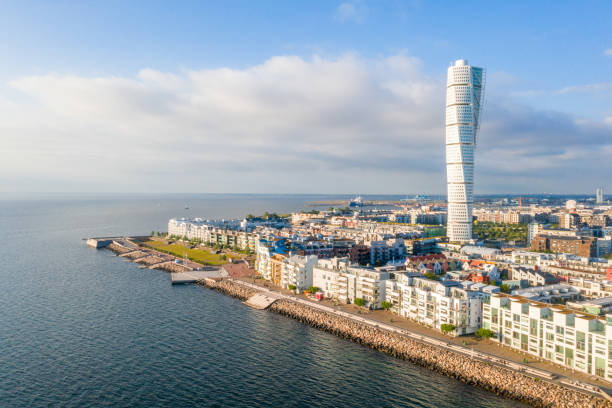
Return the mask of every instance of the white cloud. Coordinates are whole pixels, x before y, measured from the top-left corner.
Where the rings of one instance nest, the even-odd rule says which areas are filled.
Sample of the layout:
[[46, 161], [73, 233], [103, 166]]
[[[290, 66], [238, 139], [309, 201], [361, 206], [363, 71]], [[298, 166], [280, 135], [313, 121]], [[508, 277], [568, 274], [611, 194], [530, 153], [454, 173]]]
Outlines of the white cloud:
[[603, 53], [604, 53], [604, 55], [608, 56], [612, 56], [612, 48], [607, 48], [609, 49], [605, 49]]
[[355, 1], [353, 2], [345, 2], [340, 4], [337, 8], [335, 14], [336, 19], [342, 22], [346, 22], [350, 21], [361, 23], [365, 17], [367, 10], [363, 2], [359, 1]]
[[[188, 70], [171, 74], [146, 68], [133, 77], [85, 77], [53, 74], [16, 79], [9, 84], [24, 94], [17, 100], [6, 100], [0, 113], [0, 185], [9, 190], [27, 189], [78, 191], [313, 192], [383, 192], [392, 193], [415, 192], [435, 193], [444, 191], [444, 78], [424, 75], [420, 59], [399, 55], [370, 60], [347, 54], [336, 59], [279, 56], [245, 69]], [[555, 185], [581, 187], [580, 178], [610, 174], [612, 166], [604, 155], [612, 144], [608, 127], [603, 123], [580, 122], [562, 113], [542, 112], [490, 95], [477, 150], [477, 192], [512, 190], [521, 191], [553, 190]], [[538, 185], [524, 185], [524, 180], [532, 171], [538, 171]], [[559, 178], [559, 172], [567, 170], [568, 178]]]
[[612, 90], [612, 83], [595, 83], [591, 84], [572, 86], [566, 87], [556, 91], [555, 93], [560, 94], [564, 94], [580, 92], [582, 93], [595, 92], [600, 92], [605, 91]]

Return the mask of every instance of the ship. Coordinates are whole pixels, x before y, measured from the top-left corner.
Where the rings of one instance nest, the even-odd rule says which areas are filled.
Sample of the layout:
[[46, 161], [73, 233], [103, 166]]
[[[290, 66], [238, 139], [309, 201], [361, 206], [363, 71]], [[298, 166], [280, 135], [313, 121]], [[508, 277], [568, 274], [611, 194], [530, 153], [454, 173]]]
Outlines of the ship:
[[349, 207], [360, 207], [363, 205], [363, 201], [361, 196], [357, 196], [349, 201]]

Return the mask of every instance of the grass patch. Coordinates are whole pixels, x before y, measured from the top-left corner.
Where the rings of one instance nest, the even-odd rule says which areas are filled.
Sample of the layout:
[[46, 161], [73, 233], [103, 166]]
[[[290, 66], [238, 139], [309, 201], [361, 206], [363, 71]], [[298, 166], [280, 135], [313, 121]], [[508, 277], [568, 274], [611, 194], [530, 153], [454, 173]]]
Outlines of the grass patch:
[[142, 244], [152, 248], [181, 258], [186, 257], [192, 261], [207, 265], [220, 265], [228, 263], [224, 255], [220, 255], [211, 253], [207, 250], [203, 249], [192, 249], [176, 244], [168, 244], [158, 241], [147, 241]]

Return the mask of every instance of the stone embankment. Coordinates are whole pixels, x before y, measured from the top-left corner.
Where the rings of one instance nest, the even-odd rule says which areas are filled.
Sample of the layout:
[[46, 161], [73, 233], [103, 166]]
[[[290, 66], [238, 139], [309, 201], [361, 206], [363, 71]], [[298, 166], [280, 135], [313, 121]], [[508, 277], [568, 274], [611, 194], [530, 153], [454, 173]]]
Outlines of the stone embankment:
[[237, 298], [244, 301], [257, 293], [255, 290], [249, 288], [232, 282], [227, 280], [206, 280], [199, 283], [202, 285], [214, 289], [229, 296]]
[[[536, 407], [575, 408], [612, 408], [612, 404], [603, 398], [573, 390], [554, 383], [531, 377], [516, 371], [471, 358], [467, 356], [416, 341], [404, 336], [360, 323], [344, 317], [336, 315], [285, 299], [280, 299], [270, 306], [268, 310], [293, 318], [301, 322], [354, 342], [364, 345], [433, 370], [445, 375], [484, 389], [504, 397], [520, 401]], [[244, 301], [258, 292], [255, 290], [227, 280], [200, 282], [205, 286]]]

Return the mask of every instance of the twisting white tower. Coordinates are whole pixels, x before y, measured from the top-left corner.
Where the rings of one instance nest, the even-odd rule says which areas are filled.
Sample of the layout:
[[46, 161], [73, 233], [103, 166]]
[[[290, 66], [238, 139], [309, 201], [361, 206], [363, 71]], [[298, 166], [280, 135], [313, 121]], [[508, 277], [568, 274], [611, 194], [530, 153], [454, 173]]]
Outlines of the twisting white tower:
[[448, 68], [446, 110], [446, 152], [448, 205], [447, 234], [450, 242], [464, 242], [472, 239], [473, 175], [474, 171], [474, 149], [478, 130], [481, 101], [484, 95], [484, 70], [480, 68], [469, 66], [466, 60], [457, 60], [454, 65]]

